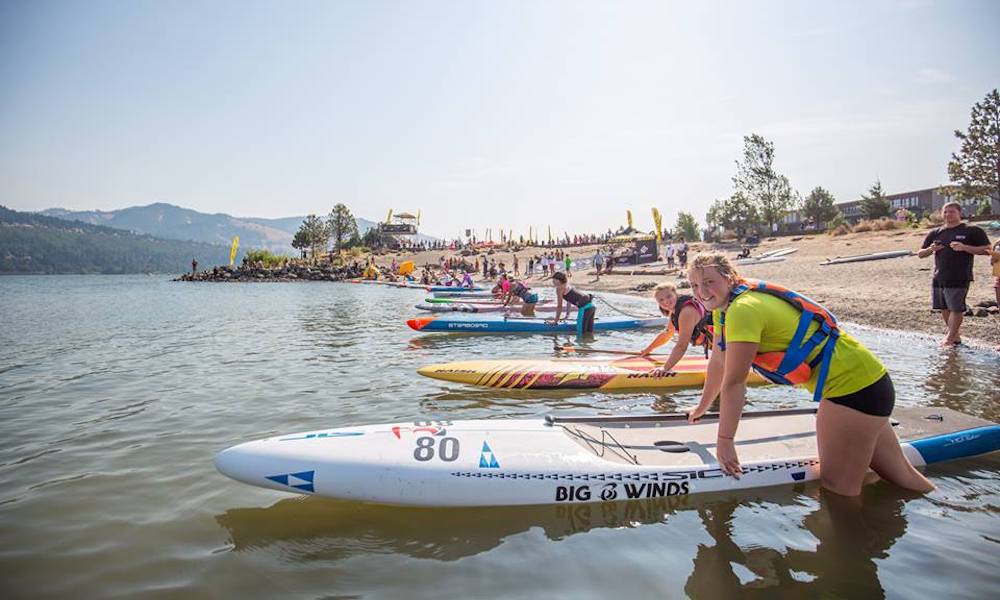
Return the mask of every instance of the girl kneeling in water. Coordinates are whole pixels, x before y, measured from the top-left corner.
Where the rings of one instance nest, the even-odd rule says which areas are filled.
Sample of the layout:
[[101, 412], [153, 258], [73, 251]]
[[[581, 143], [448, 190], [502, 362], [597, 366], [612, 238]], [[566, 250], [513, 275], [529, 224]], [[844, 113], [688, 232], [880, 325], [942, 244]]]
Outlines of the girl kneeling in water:
[[[816, 417], [816, 435], [823, 487], [843, 496], [858, 496], [869, 467], [886, 480], [907, 489], [927, 493], [935, 487], [907, 461], [889, 421], [895, 398], [894, 386], [884, 366], [865, 346], [838, 328], [826, 309], [791, 291], [762, 291], [781, 288], [765, 284], [747, 285], [723, 253], [699, 254], [691, 263], [688, 274], [694, 293], [706, 308], [713, 311], [714, 343], [700, 404], [689, 412], [689, 421], [695, 421], [705, 413], [716, 396], [721, 394], [716, 456], [722, 472], [738, 477], [742, 472], [734, 441], [746, 398], [746, 379], [752, 365], [766, 377], [784, 372], [785, 384], [796, 378], [820, 400]], [[820, 340], [791, 371], [782, 361], [782, 355], [793, 354], [799, 339]], [[817, 314], [807, 329], [799, 333], [804, 306]]]

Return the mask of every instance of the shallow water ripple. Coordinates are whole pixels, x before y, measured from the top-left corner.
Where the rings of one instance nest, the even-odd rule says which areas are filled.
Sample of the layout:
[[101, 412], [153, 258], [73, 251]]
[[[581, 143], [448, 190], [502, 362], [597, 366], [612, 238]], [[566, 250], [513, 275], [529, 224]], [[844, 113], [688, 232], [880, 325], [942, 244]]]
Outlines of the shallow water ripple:
[[[237, 442], [284, 432], [424, 417], [461, 419], [526, 417], [555, 412], [572, 414], [674, 412], [697, 403], [698, 389], [660, 395], [556, 392], [520, 393], [468, 388], [418, 377], [417, 366], [465, 357], [552, 357], [553, 338], [542, 336], [417, 335], [402, 324], [423, 296], [420, 291], [325, 283], [228, 285], [174, 283], [158, 277], [0, 277], [0, 568], [2, 597], [238, 596], [243, 597], [586, 597], [633, 594], [718, 598], [753, 594], [802, 597], [992, 597], [1000, 585], [995, 565], [1000, 543], [1000, 459], [996, 456], [936, 466], [928, 472], [939, 489], [925, 496], [908, 495], [882, 482], [867, 487], [861, 509], [829, 501], [812, 485], [729, 496], [683, 497], [602, 505], [443, 510], [387, 507], [292, 496], [238, 484], [214, 472], [213, 454]], [[1000, 359], [971, 349], [941, 352], [929, 337], [848, 327], [890, 366], [901, 404], [944, 406], [1000, 421]], [[794, 390], [757, 388], [749, 397], [753, 409], [808, 406], [808, 395]], [[599, 336], [596, 347], [640, 348], [652, 335], [621, 332]], [[631, 312], [648, 312], [648, 301], [608, 296], [613, 304]]]

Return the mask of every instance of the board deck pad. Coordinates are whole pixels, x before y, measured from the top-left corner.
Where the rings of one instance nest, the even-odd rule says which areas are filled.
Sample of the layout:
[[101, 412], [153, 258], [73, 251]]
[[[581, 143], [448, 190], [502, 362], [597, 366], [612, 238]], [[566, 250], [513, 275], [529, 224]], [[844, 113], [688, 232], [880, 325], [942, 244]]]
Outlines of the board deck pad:
[[[559, 423], [569, 437], [599, 458], [619, 464], [668, 467], [705, 465], [714, 463], [715, 446], [718, 420], [713, 418], [691, 425], [685, 420], [642, 423], [589, 423], [581, 422]], [[754, 417], [752, 413], [745, 413], [734, 440], [741, 462], [769, 461], [816, 455], [815, 414], [805, 414]], [[900, 407], [893, 411], [894, 430], [900, 440], [906, 441], [992, 425], [990, 422], [943, 407]]]

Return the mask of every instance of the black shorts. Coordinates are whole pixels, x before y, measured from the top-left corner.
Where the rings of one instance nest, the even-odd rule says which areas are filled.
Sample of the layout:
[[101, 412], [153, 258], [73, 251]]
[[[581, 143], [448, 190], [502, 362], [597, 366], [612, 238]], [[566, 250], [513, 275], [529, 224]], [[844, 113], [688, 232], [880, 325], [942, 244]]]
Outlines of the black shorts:
[[883, 377], [874, 383], [854, 393], [837, 397], [828, 397], [824, 399], [869, 415], [883, 417], [887, 417], [891, 415], [894, 406], [895, 398], [894, 386], [888, 372]]

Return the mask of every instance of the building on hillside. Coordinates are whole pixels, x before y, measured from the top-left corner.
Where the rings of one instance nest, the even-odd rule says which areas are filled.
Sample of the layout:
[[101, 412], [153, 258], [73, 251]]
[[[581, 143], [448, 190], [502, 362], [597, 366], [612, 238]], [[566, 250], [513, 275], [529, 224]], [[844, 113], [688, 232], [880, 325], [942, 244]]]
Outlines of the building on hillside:
[[[889, 205], [889, 216], [893, 216], [898, 210], [903, 209], [910, 211], [919, 219], [939, 210], [949, 198], [939, 193], [937, 187], [888, 195], [884, 196]], [[865, 218], [860, 205], [862, 201], [860, 199], [841, 203], [835, 205], [841, 212], [849, 223], [854, 224]]]
[[[889, 204], [889, 217], [894, 216], [901, 208], [910, 211], [919, 219], [940, 211], [941, 207], [953, 198], [939, 193], [938, 187], [887, 195], [885, 197]], [[779, 232], [785, 234], [825, 229], [825, 224], [814, 224], [803, 221], [803, 216], [800, 210], [787, 212], [779, 225]], [[861, 199], [846, 202], [836, 203], [835, 207], [842, 213], [847, 221], [853, 225], [864, 218], [861, 208]], [[963, 216], [968, 217], [975, 215], [982, 202], [981, 198], [973, 200], [958, 200], [963, 206]], [[1000, 214], [1000, 202], [993, 200], [992, 205], [992, 214]]]

